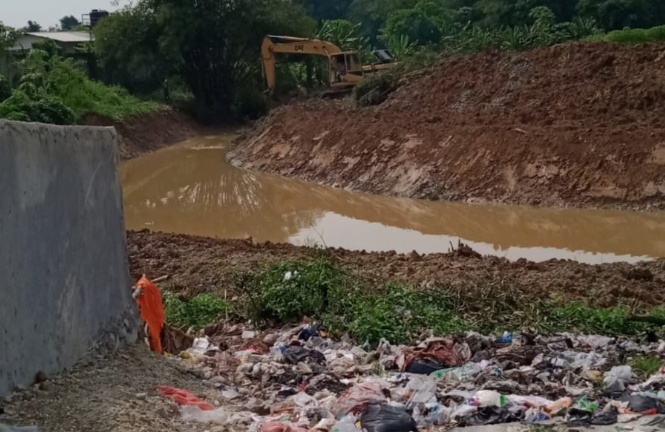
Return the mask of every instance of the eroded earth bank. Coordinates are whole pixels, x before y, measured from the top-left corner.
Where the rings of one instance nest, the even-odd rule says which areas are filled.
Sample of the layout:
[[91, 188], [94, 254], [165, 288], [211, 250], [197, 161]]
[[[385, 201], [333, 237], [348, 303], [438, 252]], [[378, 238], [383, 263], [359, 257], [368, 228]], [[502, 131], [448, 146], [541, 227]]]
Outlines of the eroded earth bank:
[[665, 113], [665, 52], [659, 44], [628, 46], [593, 43], [577, 43], [520, 53], [492, 52], [443, 60], [429, 71], [406, 77], [402, 85], [379, 106], [356, 109], [347, 101], [308, 101], [283, 107], [249, 133], [230, 155], [230, 161], [239, 166], [365, 192], [418, 198], [487, 201], [547, 206], [579, 206], [665, 209], [665, 131], [662, 120]]

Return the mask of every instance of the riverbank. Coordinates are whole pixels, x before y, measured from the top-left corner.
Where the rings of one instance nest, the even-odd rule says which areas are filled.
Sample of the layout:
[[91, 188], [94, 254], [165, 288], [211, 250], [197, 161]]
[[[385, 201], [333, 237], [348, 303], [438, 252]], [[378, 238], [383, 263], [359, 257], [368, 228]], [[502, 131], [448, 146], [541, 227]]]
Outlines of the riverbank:
[[[570, 261], [554, 260], [538, 263], [521, 260], [514, 262], [495, 257], [478, 257], [472, 251], [462, 248], [451, 253], [421, 255], [417, 254], [373, 253], [340, 249], [327, 249], [332, 257], [368, 281], [379, 284], [391, 281], [406, 284], [417, 289], [445, 286], [458, 290], [483, 293], [485, 299], [504, 297], [507, 289], [514, 302], [528, 302], [537, 299], [560, 298], [567, 302], [578, 301], [601, 308], [630, 304], [640, 310], [647, 310], [664, 303], [665, 260], [636, 264], [616, 263], [612, 264], [588, 265]], [[311, 261], [320, 256], [321, 249], [281, 244], [266, 243], [258, 244], [248, 240], [226, 240], [184, 235], [156, 233], [145, 230], [127, 233], [131, 277], [134, 281], [144, 273], [152, 278], [169, 274], [171, 283], [189, 297], [202, 292], [226, 292], [230, 299], [238, 285], [238, 275], [259, 270], [270, 264], [291, 261]]]
[[210, 132], [210, 128], [205, 127], [188, 115], [172, 108], [165, 108], [134, 118], [130, 118], [122, 122], [94, 114], [90, 114], [85, 117], [83, 124], [91, 126], [114, 126], [119, 136], [119, 152], [121, 159], [126, 160], [181, 142], [204, 133]]
[[239, 167], [284, 175], [352, 190], [404, 197], [481, 202], [495, 202], [557, 207], [569, 206], [652, 210], [665, 208], [665, 131], [660, 120], [665, 113], [665, 82], [659, 78], [665, 71], [665, 60], [660, 43], [625, 46], [596, 43], [575, 43], [521, 53], [487, 53], [444, 60], [433, 71], [410, 78], [380, 106], [355, 109], [346, 101], [309, 101], [282, 107], [247, 134], [229, 155], [230, 161]]

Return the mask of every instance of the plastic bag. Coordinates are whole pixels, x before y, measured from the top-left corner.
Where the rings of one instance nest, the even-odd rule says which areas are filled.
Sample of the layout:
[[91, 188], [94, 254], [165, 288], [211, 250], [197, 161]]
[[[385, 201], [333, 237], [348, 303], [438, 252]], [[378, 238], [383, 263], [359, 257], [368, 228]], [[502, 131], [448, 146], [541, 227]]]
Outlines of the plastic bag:
[[432, 373], [433, 377], [447, 379], [450, 377], [454, 377], [460, 379], [460, 380], [473, 377], [479, 373], [485, 368], [479, 363], [475, 363], [471, 362], [461, 367], [439, 370]]
[[490, 390], [480, 390], [472, 397], [470, 401], [470, 405], [481, 407], [502, 407], [506, 405], [506, 397], [497, 392]]
[[614, 366], [609, 372], [605, 373], [603, 381], [607, 393], [621, 393], [625, 391], [626, 385], [634, 376], [631, 367], [625, 365], [623, 366]]
[[538, 396], [528, 396], [510, 395], [506, 397], [510, 403], [514, 405], [523, 406], [529, 408], [535, 407], [536, 408], [542, 408], [550, 406], [555, 402]]
[[334, 424], [330, 432], [359, 432], [355, 425], [357, 418], [354, 416], [348, 415], [350, 416], [346, 416]]
[[371, 401], [377, 401], [382, 402], [386, 401], [386, 398], [382, 391], [381, 387], [378, 383], [372, 382], [366, 382], [357, 384], [346, 391], [337, 399], [335, 413], [337, 416], [344, 415], [351, 413], [358, 413], [365, 405]]
[[405, 388], [411, 393], [411, 395], [406, 405], [410, 407], [416, 404], [423, 404], [428, 402], [436, 396], [437, 384], [435, 380], [429, 377], [413, 376]]
[[383, 404], [375, 403], [370, 403], [366, 411], [361, 417], [361, 427], [367, 432], [417, 432], [417, 426], [415, 420], [404, 410], [400, 408]]
[[223, 407], [212, 410], [203, 410], [197, 406], [182, 406], [180, 410], [183, 421], [194, 421], [202, 423], [209, 423], [226, 424], [230, 417], [229, 412]]

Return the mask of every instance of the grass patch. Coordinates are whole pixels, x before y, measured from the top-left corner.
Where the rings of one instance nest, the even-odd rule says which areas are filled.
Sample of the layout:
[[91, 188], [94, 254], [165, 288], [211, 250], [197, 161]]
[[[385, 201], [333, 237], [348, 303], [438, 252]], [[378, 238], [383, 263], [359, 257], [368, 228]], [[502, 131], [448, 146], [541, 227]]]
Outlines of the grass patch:
[[665, 41], [665, 26], [659, 26], [646, 29], [628, 29], [612, 31], [606, 34], [592, 36], [587, 39], [591, 40], [595, 40], [613, 43], [624, 43], [631, 44], [662, 41]]
[[165, 289], [162, 293], [166, 322], [169, 324], [179, 328], [188, 328], [201, 329], [217, 321], [222, 318], [228, 309], [228, 305], [221, 299], [216, 296], [209, 294], [200, 294], [187, 301], [183, 301], [175, 294]]
[[[382, 337], [393, 343], [405, 343], [413, 340], [426, 331], [431, 331], [436, 335], [459, 334], [469, 330], [498, 334], [504, 331], [518, 331], [525, 328], [533, 328], [544, 334], [566, 331], [613, 336], [637, 335], [649, 329], [649, 324], [629, 320], [628, 308], [597, 309], [577, 302], [565, 302], [560, 299], [544, 299], [536, 298], [507, 279], [463, 287], [437, 286], [424, 290], [402, 284], [390, 283], [386, 284], [362, 278], [349, 269], [342, 266], [329, 254], [323, 253], [310, 262], [285, 262], [268, 266], [256, 273], [237, 275], [247, 296], [239, 313], [263, 326], [300, 322], [304, 315], [319, 320], [326, 329], [338, 335], [348, 332], [356, 341], [376, 344]], [[663, 310], [653, 310], [655, 316], [663, 315]]]
[[630, 361], [629, 363], [636, 375], [640, 378], [644, 379], [656, 373], [661, 369], [662, 363], [661, 359], [659, 357], [651, 356], [645, 356], [643, 357], [638, 357]]

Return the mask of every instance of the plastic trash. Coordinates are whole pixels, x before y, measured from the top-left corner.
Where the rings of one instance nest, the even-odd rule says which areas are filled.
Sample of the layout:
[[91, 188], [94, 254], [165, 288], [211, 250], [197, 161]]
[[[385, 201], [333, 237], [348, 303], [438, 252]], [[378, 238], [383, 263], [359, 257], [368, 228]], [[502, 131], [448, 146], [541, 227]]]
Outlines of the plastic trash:
[[506, 398], [512, 405], [523, 406], [527, 408], [542, 408], [550, 406], [555, 402], [538, 396], [528, 396], [508, 395]]
[[518, 416], [508, 410], [508, 409], [495, 406], [482, 407], [474, 414], [468, 417], [465, 423], [472, 425], [486, 425], [507, 423], [516, 422], [521, 420]]
[[241, 337], [242, 339], [247, 340], [252, 339], [256, 337], [256, 332], [246, 330], [242, 332]]
[[534, 408], [529, 408], [524, 415], [524, 421], [527, 423], [537, 423], [551, 420], [551, 416], [545, 412], [541, 411], [540, 409]]
[[464, 404], [454, 408], [450, 416], [452, 420], [463, 418], [472, 415], [478, 411], [478, 407], [470, 405]]
[[498, 343], [503, 344], [507, 344], [512, 343], [513, 338], [511, 333], [506, 331], [502, 336], [497, 338], [496, 341]]
[[472, 377], [483, 371], [485, 369], [481, 363], [475, 363], [471, 362], [461, 367], [445, 369], [439, 370], [432, 373], [431, 375], [437, 378], [455, 377], [461, 380]]
[[585, 396], [580, 399], [573, 405], [572, 404], [572, 409], [588, 412], [595, 412], [598, 408], [598, 403], [596, 402], [589, 402], [587, 397]]
[[411, 361], [406, 367], [405, 372], [416, 374], [427, 375], [431, 374], [437, 371], [445, 368], [445, 365], [435, 360], [426, 358], [424, 359], [419, 359]]
[[652, 396], [647, 396], [640, 394], [634, 394], [628, 397], [628, 407], [632, 412], [642, 414], [648, 415], [652, 415], [665, 412], [665, 407], [657, 398], [656, 393]]
[[180, 410], [183, 421], [195, 421], [201, 423], [210, 423], [225, 424], [230, 420], [230, 415], [226, 408], [223, 407], [212, 410], [203, 410], [197, 406], [182, 406]]
[[437, 388], [437, 383], [432, 377], [427, 377], [413, 376], [406, 387], [406, 390], [411, 393], [411, 395], [406, 405], [410, 407], [416, 404], [424, 404], [431, 401], [432, 399], [436, 400], [435, 396]]
[[610, 409], [606, 411], [597, 413], [592, 417], [590, 423], [593, 425], [611, 425], [617, 423], [618, 419], [618, 410], [614, 407], [610, 407]]
[[359, 429], [355, 425], [357, 418], [354, 416], [349, 415], [344, 417], [340, 420], [336, 422], [330, 431], [333, 432], [359, 432]]
[[623, 366], [614, 366], [609, 372], [605, 373], [603, 381], [607, 393], [622, 393], [626, 388], [627, 383], [634, 377], [631, 366]]
[[572, 399], [569, 397], [565, 397], [560, 399], [559, 399], [547, 407], [546, 406], [545, 411], [551, 415], [555, 415], [571, 407], [572, 403]]
[[414, 419], [404, 410], [400, 408], [383, 404], [373, 402], [368, 405], [367, 409], [361, 417], [361, 426], [365, 432], [417, 432], [417, 425]]
[[13, 426], [2, 424], [0, 424], [0, 432], [39, 432], [37, 426]]
[[357, 384], [345, 391], [336, 401], [334, 413], [337, 416], [353, 413], [359, 413], [365, 405], [371, 401], [377, 401], [382, 402], [387, 400], [383, 392], [381, 387], [378, 383], [372, 382], [365, 382], [363, 383]]
[[470, 405], [480, 407], [504, 407], [506, 404], [506, 398], [498, 392], [491, 390], [480, 390], [472, 397], [469, 403]]
[[294, 395], [289, 398], [291, 400], [295, 403], [296, 406], [303, 407], [315, 407], [319, 405], [317, 399], [311, 396], [304, 392], [302, 392]]
[[186, 352], [193, 355], [197, 355], [201, 356], [205, 354], [210, 351], [217, 351], [220, 349], [209, 342], [209, 340], [206, 336], [201, 338], [195, 338], [193, 343], [191, 347], [184, 352]]

